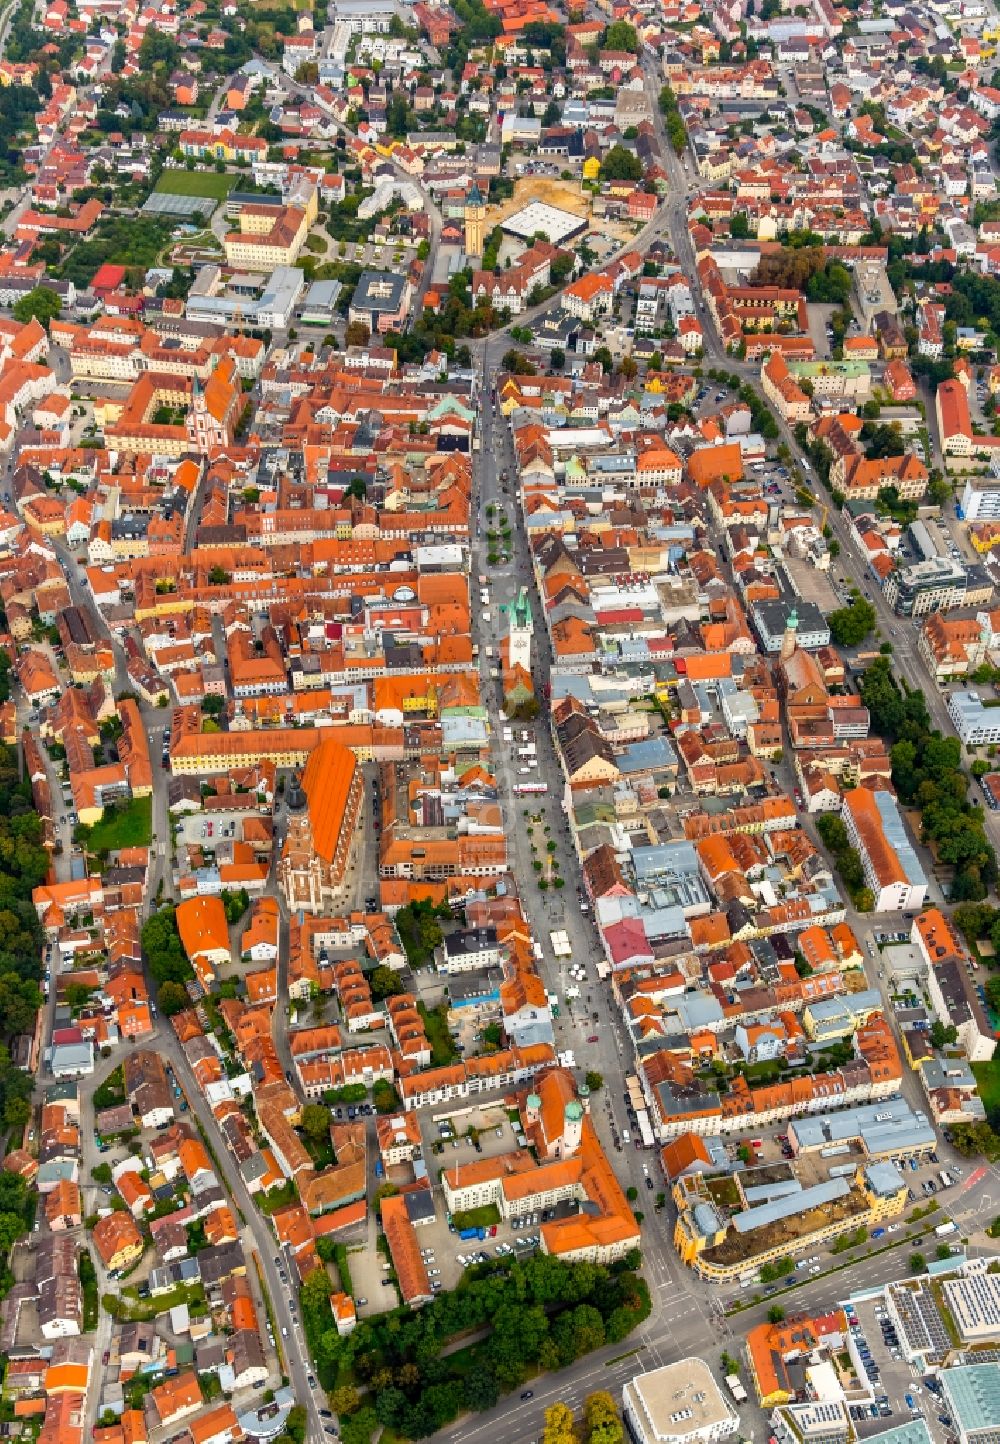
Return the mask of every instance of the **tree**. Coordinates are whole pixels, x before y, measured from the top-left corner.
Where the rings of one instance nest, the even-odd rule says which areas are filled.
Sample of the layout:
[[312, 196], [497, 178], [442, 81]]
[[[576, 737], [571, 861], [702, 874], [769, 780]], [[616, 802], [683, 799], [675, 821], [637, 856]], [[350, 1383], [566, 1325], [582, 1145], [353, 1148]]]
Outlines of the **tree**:
[[493, 1408], [499, 1399], [500, 1391], [495, 1372], [489, 1366], [481, 1366], [470, 1371], [465, 1377], [463, 1389], [463, 1401], [466, 1407], [481, 1412]]
[[931, 1026], [929, 1037], [932, 1045], [936, 1049], [942, 1049], [955, 1044], [957, 1040], [957, 1028], [953, 1025], [946, 1025], [937, 1018]]
[[107, 1185], [111, 1183], [112, 1177], [111, 1165], [105, 1162], [101, 1162], [94, 1167], [91, 1174], [93, 1181], [102, 1185]]
[[47, 330], [51, 321], [59, 317], [62, 303], [58, 294], [49, 287], [42, 285], [35, 288], [16, 302], [13, 308], [13, 315], [18, 322], [25, 324], [34, 318], [38, 320]]
[[992, 976], [986, 981], [984, 989], [986, 1001], [990, 1008], [995, 1012], [1000, 1012], [1000, 977]]
[[632, 54], [638, 54], [639, 48], [639, 42], [637, 32], [634, 26], [624, 21], [615, 21], [605, 29], [602, 48], [612, 51], [626, 51]]
[[936, 1257], [940, 1262], [951, 1258], [951, 1248], [947, 1243], [941, 1242], [936, 1246]]
[[730, 223], [730, 236], [736, 239], [747, 239], [750, 234], [750, 228], [748, 216], [745, 211], [738, 211], [733, 213]]
[[69, 983], [65, 990], [65, 1000], [72, 1012], [78, 1011], [86, 1006], [92, 995], [94, 990], [90, 985], [79, 983]]
[[578, 1437], [575, 1427], [573, 1410], [564, 1403], [558, 1402], [545, 1410], [544, 1419], [545, 1421], [541, 1444], [578, 1444]]
[[504, 370], [516, 375], [537, 375], [537, 369], [531, 361], [516, 349], [510, 349], [504, 355], [501, 363]]
[[960, 1123], [952, 1125], [952, 1141], [956, 1151], [965, 1157], [971, 1157], [981, 1154], [991, 1163], [1000, 1159], [1000, 1138], [986, 1121], [973, 1123]]
[[354, 320], [349, 322], [345, 330], [345, 345], [350, 346], [364, 346], [368, 344], [371, 334], [368, 326], [360, 320]]
[[604, 1081], [602, 1073], [594, 1071], [588, 1071], [585, 1079], [586, 1085], [592, 1094], [603, 1088]]
[[611, 1395], [605, 1391], [599, 1391], [588, 1396], [584, 1405], [584, 1417], [589, 1444], [624, 1444], [624, 1431], [617, 1407]]
[[781, 1305], [777, 1304], [772, 1304], [768, 1310], [767, 1315], [767, 1319], [769, 1323], [776, 1324], [781, 1323], [785, 1317], [785, 1312]]
[[372, 1100], [377, 1113], [384, 1115], [397, 1112], [401, 1106], [399, 1096], [392, 1084], [382, 1078], [375, 1082], [372, 1089]]
[[160, 1012], [167, 1017], [172, 1016], [190, 1006], [190, 999], [185, 988], [179, 983], [168, 980], [160, 986], [157, 999]]
[[360, 1406], [360, 1393], [353, 1384], [345, 1384], [339, 1386], [328, 1394], [328, 1401], [331, 1408], [336, 1415], [354, 1414]]
[[838, 646], [849, 647], [858, 647], [876, 624], [877, 616], [874, 606], [862, 597], [855, 597], [847, 607], [834, 610], [827, 616], [832, 638]]
[[910, 1256], [909, 1263], [909, 1269], [912, 1274], [922, 1274], [926, 1272], [927, 1266], [927, 1262], [925, 1256], [919, 1252], [915, 1252]]
[[230, 574], [225, 568], [220, 565], [213, 565], [208, 572], [208, 582], [212, 585], [227, 585], [232, 579]]
[[330, 1117], [329, 1109], [325, 1105], [316, 1103], [309, 1103], [303, 1106], [300, 1123], [303, 1132], [308, 1139], [315, 1143], [327, 1141], [329, 1137]]
[[371, 992], [374, 1000], [379, 1001], [402, 992], [404, 988], [403, 980], [398, 972], [385, 965], [380, 965], [373, 970], [368, 979]]
[[601, 177], [605, 180], [619, 179], [637, 181], [642, 178], [642, 166], [637, 155], [619, 143], [610, 149], [601, 162]]

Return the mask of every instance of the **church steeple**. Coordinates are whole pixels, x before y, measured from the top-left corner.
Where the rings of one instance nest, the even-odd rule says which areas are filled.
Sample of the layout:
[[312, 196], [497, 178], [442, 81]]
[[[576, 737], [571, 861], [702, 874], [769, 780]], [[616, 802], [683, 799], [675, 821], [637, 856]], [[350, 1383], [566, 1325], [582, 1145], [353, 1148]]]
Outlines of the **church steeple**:
[[785, 633], [783, 638], [780, 655], [782, 661], [786, 660], [793, 655], [797, 648], [797, 632], [799, 624], [797, 609], [793, 606], [787, 618]]

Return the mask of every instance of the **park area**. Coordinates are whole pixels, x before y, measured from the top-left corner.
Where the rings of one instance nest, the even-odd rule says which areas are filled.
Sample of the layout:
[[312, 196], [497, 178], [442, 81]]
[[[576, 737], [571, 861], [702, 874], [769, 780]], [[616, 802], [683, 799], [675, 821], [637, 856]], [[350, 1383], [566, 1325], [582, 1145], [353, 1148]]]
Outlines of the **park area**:
[[563, 1368], [596, 1349], [623, 1341], [650, 1313], [648, 1287], [638, 1274], [639, 1254], [637, 1249], [610, 1268], [538, 1255], [530, 1259], [502, 1262], [496, 1259], [470, 1268], [453, 1291], [440, 1293], [420, 1310], [394, 1309], [360, 1319], [353, 1333], [342, 1339], [330, 1319], [331, 1278], [325, 1269], [317, 1269], [305, 1279], [300, 1296], [304, 1328], [321, 1384], [333, 1393], [332, 1406], [346, 1416], [341, 1430], [345, 1443], [366, 1444], [379, 1427], [407, 1440], [425, 1438], [467, 1411], [492, 1410], [501, 1396], [545, 1372]]
[[162, 194], [208, 198], [218, 200], [223, 200], [236, 183], [237, 177], [231, 174], [214, 171], [177, 169], [166, 169], [160, 176], [154, 192]]

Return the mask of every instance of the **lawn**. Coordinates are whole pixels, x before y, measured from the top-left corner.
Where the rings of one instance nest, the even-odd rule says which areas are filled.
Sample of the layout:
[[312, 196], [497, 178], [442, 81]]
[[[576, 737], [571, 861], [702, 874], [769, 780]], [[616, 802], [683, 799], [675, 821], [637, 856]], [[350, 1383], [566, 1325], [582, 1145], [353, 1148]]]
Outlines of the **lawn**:
[[487, 1228], [500, 1222], [500, 1214], [497, 1204], [491, 1203], [477, 1208], [456, 1212], [452, 1217], [452, 1222], [457, 1230], [482, 1227]]
[[423, 1002], [419, 1002], [417, 1006], [423, 1021], [428, 1040], [431, 1047], [431, 1067], [442, 1067], [451, 1064], [458, 1055], [454, 1041], [447, 1026], [447, 1006], [442, 1004], [429, 1011]]
[[987, 1116], [992, 1126], [996, 1127], [1000, 1119], [1000, 1057], [987, 1062], [972, 1063], [972, 1067]]
[[152, 836], [152, 796], [133, 798], [124, 806], [107, 808], [103, 817], [89, 828], [86, 840], [87, 849], [94, 853], [109, 853], [122, 848], [148, 846]]
[[177, 195], [202, 197], [224, 200], [239, 178], [235, 175], [215, 171], [176, 169], [168, 169], [162, 173], [155, 188], [155, 192]]

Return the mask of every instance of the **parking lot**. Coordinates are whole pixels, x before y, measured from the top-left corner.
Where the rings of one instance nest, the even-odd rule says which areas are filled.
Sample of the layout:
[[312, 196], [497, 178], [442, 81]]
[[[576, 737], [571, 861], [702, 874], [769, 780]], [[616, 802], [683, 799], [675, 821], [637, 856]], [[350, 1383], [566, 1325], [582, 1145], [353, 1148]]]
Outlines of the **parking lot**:
[[950, 1436], [951, 1421], [940, 1399], [936, 1381], [905, 1361], [896, 1327], [882, 1299], [855, 1303], [848, 1311], [852, 1342], [871, 1385], [874, 1402], [850, 1404], [850, 1414], [861, 1437], [879, 1433], [887, 1427], [886, 1419], [898, 1424], [922, 1416], [934, 1438], [942, 1443]]
[[222, 843], [232, 841], [237, 838], [241, 824], [246, 816], [246, 812], [214, 812], [210, 818], [206, 818], [200, 813], [183, 817], [178, 825], [177, 843], [179, 847], [192, 845], [212, 850]]

